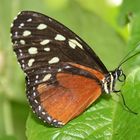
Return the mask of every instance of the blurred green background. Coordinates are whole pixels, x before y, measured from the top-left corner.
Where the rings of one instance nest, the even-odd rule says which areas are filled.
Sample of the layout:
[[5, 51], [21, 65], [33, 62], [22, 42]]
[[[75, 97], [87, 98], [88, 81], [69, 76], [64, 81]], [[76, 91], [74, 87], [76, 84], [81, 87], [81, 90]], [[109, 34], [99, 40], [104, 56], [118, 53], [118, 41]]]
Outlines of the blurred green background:
[[[140, 140], [140, 119], [139, 115], [136, 116], [124, 110], [120, 103], [116, 102], [116, 97], [114, 94], [112, 99], [105, 95], [98, 100], [86, 111], [81, 115], [62, 128], [52, 128], [45, 125], [31, 113], [29, 115], [30, 109], [26, 100], [25, 90], [24, 75], [19, 66], [13, 52], [10, 37], [10, 25], [12, 22], [14, 17], [22, 10], [31, 10], [40, 12], [56, 19], [71, 29], [86, 41], [94, 50], [109, 70], [112, 70], [116, 68], [123, 57], [131, 50], [136, 47], [140, 40], [140, 7], [139, 9], [140, 1], [138, 0], [134, 1], [130, 0], [59, 0], [0, 0], [0, 140], [26, 140], [24, 139], [33, 140], [56, 140], [54, 139], [63, 140], [81, 140], [83, 139], [92, 140], [96, 139], [101, 140]], [[140, 72], [139, 68], [140, 64], [140, 57], [138, 56], [127, 63], [123, 67], [128, 76], [125, 84], [122, 89], [127, 102], [135, 111], [140, 112], [140, 106], [139, 102], [140, 98]]]

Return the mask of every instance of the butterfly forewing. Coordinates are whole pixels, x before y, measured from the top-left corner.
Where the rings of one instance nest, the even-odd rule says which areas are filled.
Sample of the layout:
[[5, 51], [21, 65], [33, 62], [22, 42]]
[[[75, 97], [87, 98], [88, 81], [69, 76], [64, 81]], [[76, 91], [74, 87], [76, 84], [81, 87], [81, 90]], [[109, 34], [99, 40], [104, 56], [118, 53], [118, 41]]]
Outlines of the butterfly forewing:
[[107, 71], [105, 67], [94, 52], [90, 49], [87, 44], [71, 31], [63, 25], [59, 23], [53, 19], [39, 13], [33, 12], [27, 12], [23, 11], [16, 17], [18, 18], [14, 20], [14, 25], [11, 29], [12, 37], [12, 41], [14, 45], [14, 50], [15, 50], [19, 60], [22, 67], [27, 74], [26, 69], [29, 69], [33, 67], [39, 67], [47, 65], [49, 61], [52, 60], [60, 62], [72, 62], [76, 63], [96, 69], [97, 69], [106, 73]]
[[[80, 85], [75, 88], [72, 84], [70, 87], [66, 85], [61, 85], [58, 77], [64, 77], [63, 76], [67, 77], [67, 80], [71, 81], [76, 77], [72, 77], [73, 74], [81, 77], [79, 78], [89, 78], [93, 80], [93, 85], [101, 85], [97, 78], [99, 73], [103, 79], [103, 73], [107, 73], [108, 71], [98, 57], [85, 42], [81, 39], [74, 33], [66, 27], [55, 20], [42, 14], [30, 11], [23, 11], [15, 18], [11, 29], [13, 48], [16, 53], [17, 57], [22, 69], [26, 74], [27, 96], [31, 105], [33, 109], [40, 118], [58, 127], [61, 124], [54, 117], [47, 113], [47, 108], [49, 111], [49, 104], [56, 105], [60, 104], [61, 106], [61, 109], [66, 106], [66, 102], [61, 104], [61, 100], [70, 99], [69, 93], [73, 96], [73, 98], [80, 96], [78, 90], [81, 88]], [[85, 70], [78, 66], [88, 67], [100, 71], [97, 73]], [[66, 121], [60, 120], [61, 122], [65, 123], [77, 115], [73, 115], [73, 116], [66, 118]], [[94, 101], [89, 101], [88, 103], [84, 103], [86, 107]], [[56, 102], [49, 102], [56, 98]], [[70, 110], [70, 105], [66, 107]], [[80, 100], [79, 97], [79, 101], [83, 99], [82, 95]], [[51, 110], [52, 115], [55, 112]], [[69, 75], [65, 75], [65, 73], [69, 73]], [[60, 76], [59, 73], [64, 73]], [[63, 84], [63, 80], [60, 78], [60, 79]], [[79, 104], [73, 108], [75, 109]], [[87, 84], [84, 81], [83, 84]], [[83, 111], [82, 109], [79, 113]], [[100, 93], [101, 91], [96, 92]], [[60, 110], [57, 111], [61, 112]], [[97, 98], [99, 94], [98, 93]]]

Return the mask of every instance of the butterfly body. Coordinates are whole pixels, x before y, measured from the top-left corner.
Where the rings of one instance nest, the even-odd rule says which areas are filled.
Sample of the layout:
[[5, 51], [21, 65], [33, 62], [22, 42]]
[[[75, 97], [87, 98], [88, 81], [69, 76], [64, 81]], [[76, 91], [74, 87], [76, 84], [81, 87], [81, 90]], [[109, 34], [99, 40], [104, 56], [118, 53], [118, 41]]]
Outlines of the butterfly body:
[[30, 11], [22, 11], [17, 17], [14, 21], [11, 29], [13, 48], [16, 54], [22, 69], [26, 75], [26, 91], [27, 97], [32, 108], [39, 118], [48, 123], [56, 127], [59, 127], [66, 124], [66, 123], [80, 114], [98, 98], [102, 92], [110, 93], [116, 90], [114, 89], [116, 80], [124, 73], [118, 67], [115, 71], [109, 72], [99, 58], [91, 48], [80, 38], [74, 33], [62, 24], [51, 18], [39, 13]]

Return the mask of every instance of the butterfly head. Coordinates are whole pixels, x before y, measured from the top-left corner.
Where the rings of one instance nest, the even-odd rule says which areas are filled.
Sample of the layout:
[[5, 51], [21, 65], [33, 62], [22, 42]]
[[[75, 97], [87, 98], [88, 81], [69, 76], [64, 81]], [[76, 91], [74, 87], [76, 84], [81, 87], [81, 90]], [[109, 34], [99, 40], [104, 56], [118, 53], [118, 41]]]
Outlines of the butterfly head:
[[123, 71], [120, 67], [116, 69], [114, 69], [116, 70], [112, 72], [112, 74], [115, 80], [119, 80], [120, 82], [124, 82], [126, 78], [126, 76], [123, 72]]
[[112, 92], [119, 92], [119, 90], [115, 90], [115, 85], [117, 80], [121, 82], [124, 82], [126, 78], [125, 74], [124, 74], [122, 69], [119, 67], [113, 71], [110, 71], [105, 77], [102, 81], [103, 89], [107, 94], [111, 93]]

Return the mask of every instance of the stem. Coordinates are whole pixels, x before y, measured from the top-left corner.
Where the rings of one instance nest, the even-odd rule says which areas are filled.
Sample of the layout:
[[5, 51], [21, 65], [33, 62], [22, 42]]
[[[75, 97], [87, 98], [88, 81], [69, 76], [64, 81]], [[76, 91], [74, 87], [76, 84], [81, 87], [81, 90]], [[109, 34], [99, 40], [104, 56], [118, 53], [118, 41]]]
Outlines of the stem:
[[10, 102], [6, 99], [3, 103], [3, 117], [5, 129], [6, 135], [13, 135], [14, 134], [14, 130], [12, 120], [12, 114]]

